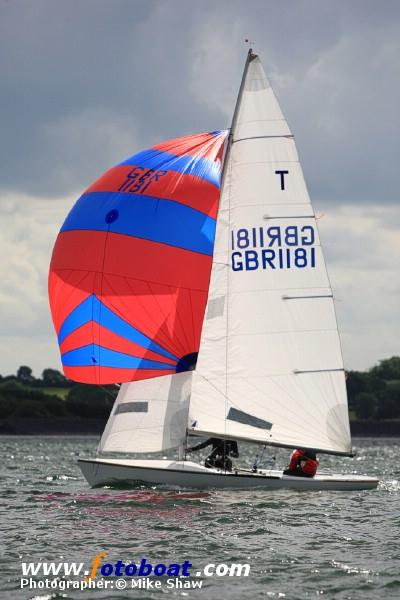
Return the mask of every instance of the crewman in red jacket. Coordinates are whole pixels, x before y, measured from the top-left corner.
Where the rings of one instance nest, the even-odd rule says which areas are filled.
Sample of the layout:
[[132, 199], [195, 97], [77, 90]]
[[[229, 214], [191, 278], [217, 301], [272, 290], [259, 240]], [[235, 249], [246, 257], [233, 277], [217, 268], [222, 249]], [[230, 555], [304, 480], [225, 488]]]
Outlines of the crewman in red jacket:
[[314, 477], [317, 471], [319, 464], [318, 460], [317, 460], [315, 451], [311, 450], [306, 450], [296, 449], [292, 454], [290, 458], [290, 462], [287, 469], [282, 473], [286, 475], [308, 477]]

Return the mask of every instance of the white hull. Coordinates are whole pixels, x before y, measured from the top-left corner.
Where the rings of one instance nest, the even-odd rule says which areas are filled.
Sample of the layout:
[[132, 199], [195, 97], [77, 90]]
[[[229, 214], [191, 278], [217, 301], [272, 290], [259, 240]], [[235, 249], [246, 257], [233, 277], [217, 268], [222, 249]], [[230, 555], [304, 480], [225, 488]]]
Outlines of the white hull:
[[378, 480], [370, 477], [355, 475], [345, 475], [323, 474], [317, 475], [313, 478], [296, 477], [283, 475], [282, 471], [272, 470], [259, 470], [256, 474], [250, 471], [240, 470], [233, 472], [226, 472], [215, 469], [209, 469], [196, 463], [188, 461], [112, 459], [79, 459], [78, 463], [83, 474], [91, 487], [124, 483], [135, 485], [142, 483], [205, 489], [206, 488], [232, 488], [241, 489], [250, 488], [312, 490], [324, 490], [347, 491], [373, 489], [377, 487]]

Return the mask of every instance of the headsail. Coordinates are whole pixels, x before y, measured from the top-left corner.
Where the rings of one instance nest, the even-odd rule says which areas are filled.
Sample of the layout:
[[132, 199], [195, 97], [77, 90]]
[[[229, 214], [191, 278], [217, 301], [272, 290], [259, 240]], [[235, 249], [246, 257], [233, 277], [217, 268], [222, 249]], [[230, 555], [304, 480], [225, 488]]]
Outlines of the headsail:
[[99, 452], [145, 453], [163, 451], [183, 445], [186, 439], [192, 372], [184, 372], [122, 385], [101, 439]]
[[208, 290], [219, 196], [221, 162], [226, 132], [215, 131], [210, 133], [188, 136], [165, 142], [137, 154], [110, 170], [85, 191], [68, 215], [55, 244], [49, 275], [49, 292], [52, 315], [59, 342], [62, 362], [66, 376], [76, 381], [101, 384], [139, 380], [189, 370], [194, 366], [199, 346], [201, 329]]
[[218, 219], [209, 296], [203, 328], [199, 358], [193, 377], [189, 430], [231, 438], [310, 448], [346, 454], [351, 450], [344, 371], [331, 289], [319, 240], [316, 222], [291, 133], [257, 56], [249, 52], [232, 128]]

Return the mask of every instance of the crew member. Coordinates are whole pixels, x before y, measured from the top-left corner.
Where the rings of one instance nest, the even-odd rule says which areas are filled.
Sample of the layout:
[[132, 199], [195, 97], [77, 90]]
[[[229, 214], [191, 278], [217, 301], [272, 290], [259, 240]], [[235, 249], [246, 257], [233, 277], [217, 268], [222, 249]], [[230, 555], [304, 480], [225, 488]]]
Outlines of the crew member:
[[319, 464], [314, 450], [306, 450], [296, 449], [292, 454], [290, 458], [290, 462], [287, 469], [282, 474], [288, 475], [306, 477], [314, 477], [317, 471]]
[[232, 440], [225, 440], [218, 438], [209, 438], [204, 442], [197, 444], [197, 445], [187, 449], [188, 453], [200, 450], [212, 444], [212, 451], [206, 459], [204, 464], [208, 468], [216, 468], [228, 471], [232, 471], [232, 460], [228, 457], [238, 458], [239, 454], [237, 442]]

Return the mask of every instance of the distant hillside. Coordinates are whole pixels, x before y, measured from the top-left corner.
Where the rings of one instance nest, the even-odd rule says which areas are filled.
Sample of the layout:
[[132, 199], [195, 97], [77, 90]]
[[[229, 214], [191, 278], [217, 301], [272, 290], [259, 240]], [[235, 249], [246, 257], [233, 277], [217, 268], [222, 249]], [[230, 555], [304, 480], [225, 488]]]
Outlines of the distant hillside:
[[31, 368], [22, 365], [18, 370], [17, 374], [4, 377], [0, 376], [0, 430], [10, 430], [17, 421], [24, 420], [24, 432], [29, 427], [28, 420], [32, 420], [32, 428], [35, 429], [33, 420], [40, 420], [42, 430], [47, 421], [51, 430], [58, 427], [56, 421], [68, 423], [72, 422], [78, 425], [81, 419], [103, 421], [107, 419], [118, 391], [117, 386], [98, 386], [77, 384], [65, 378], [59, 371], [52, 369], [45, 369], [39, 379], [33, 377]]
[[347, 375], [347, 387], [351, 417], [363, 420], [369, 420], [373, 419], [380, 420], [400, 418], [400, 357], [395, 356], [388, 359], [381, 360], [378, 364], [365, 372], [355, 371], [349, 371]]
[[[48, 433], [100, 433], [103, 429], [118, 391], [118, 386], [100, 386], [77, 384], [67, 379], [59, 371], [52, 369], [44, 369], [41, 378], [35, 378], [30, 367], [21, 365], [16, 375], [0, 376], [0, 433], [18, 433], [25, 434]], [[367, 371], [348, 371], [347, 376], [347, 385], [351, 426], [353, 435], [400, 435], [400, 357], [395, 356], [382, 361]]]

